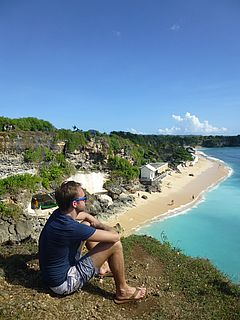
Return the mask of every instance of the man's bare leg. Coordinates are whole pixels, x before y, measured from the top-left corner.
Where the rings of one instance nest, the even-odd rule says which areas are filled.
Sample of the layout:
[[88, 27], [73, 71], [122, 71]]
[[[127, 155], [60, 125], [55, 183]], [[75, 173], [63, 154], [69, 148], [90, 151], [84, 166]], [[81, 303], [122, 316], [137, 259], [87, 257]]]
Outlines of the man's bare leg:
[[[110, 243], [102, 242], [97, 244], [94, 248], [89, 251], [88, 255], [91, 256], [93, 263], [96, 268], [100, 268], [106, 260], [108, 262], [111, 270], [115, 281], [116, 289], [116, 299], [126, 299], [131, 297], [135, 292], [136, 288], [128, 286], [125, 279], [124, 260], [123, 255], [122, 246], [120, 241], [119, 241], [115, 243]], [[143, 298], [146, 292], [146, 288], [140, 288], [137, 292], [135, 296], [136, 300]]]
[[[99, 269], [99, 275], [102, 276], [103, 276], [111, 271], [107, 260], [106, 260]], [[85, 241], [87, 242], [82, 242], [79, 249], [80, 252], [80, 254], [84, 245], [85, 243], [85, 245], [88, 250], [89, 251], [93, 249], [98, 243], [99, 242], [89, 241]], [[83, 224], [90, 225], [90, 223], [86, 221], [82, 221], [81, 223]]]
[[[104, 275], [109, 273], [110, 272], [111, 272], [109, 265], [107, 260], [106, 260], [99, 269], [99, 274], [100, 278], [102, 275], [104, 278]], [[98, 243], [99, 242], [87, 241], [86, 241], [85, 245], [88, 250], [89, 251], [93, 249]]]

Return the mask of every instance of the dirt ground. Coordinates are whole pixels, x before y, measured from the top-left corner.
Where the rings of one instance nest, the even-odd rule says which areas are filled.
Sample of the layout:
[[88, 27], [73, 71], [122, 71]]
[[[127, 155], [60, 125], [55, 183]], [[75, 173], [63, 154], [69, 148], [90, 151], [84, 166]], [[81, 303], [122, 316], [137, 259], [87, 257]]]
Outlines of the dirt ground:
[[150, 256], [140, 247], [131, 252], [131, 259], [126, 260], [126, 271], [128, 283], [134, 286], [145, 285], [148, 289], [147, 298], [139, 302], [133, 302], [119, 306], [113, 302], [114, 294], [114, 282], [112, 278], [105, 278], [101, 280], [95, 278], [80, 291], [66, 297], [59, 297], [53, 294], [45, 287], [40, 278], [38, 260], [34, 254], [15, 254], [7, 258], [5, 262], [0, 265], [6, 264], [10, 267], [0, 269], [0, 306], [0, 319], [7, 319], [67, 319], [106, 319], [148, 319], [148, 314], [155, 310], [158, 310], [161, 304], [159, 288], [159, 280], [161, 276], [162, 267], [155, 258]]
[[[177, 288], [169, 278], [166, 272], [168, 265], [164, 263], [165, 256], [162, 260], [156, 255], [148, 252], [143, 245], [136, 243], [129, 248], [125, 263], [128, 283], [133, 286], [139, 286], [143, 285], [147, 287], [147, 294], [145, 300], [120, 305], [116, 305], [113, 300], [115, 289], [113, 278], [105, 278], [101, 280], [94, 278], [81, 290], [63, 298], [55, 295], [45, 287], [41, 279], [37, 256], [37, 245], [30, 242], [25, 244], [10, 246], [1, 246], [0, 251], [0, 319], [22, 319], [73, 320], [102, 319], [106, 320], [141, 319], [147, 320], [176, 319], [237, 319], [234, 314], [240, 314], [240, 304], [237, 311], [235, 293], [231, 293], [227, 286], [227, 299], [233, 299], [229, 303], [233, 316], [227, 311], [228, 317], [205, 317], [205, 312], [212, 313], [212, 306], [208, 307], [209, 299], [214, 300], [214, 306], [219, 306], [219, 313], [224, 312], [225, 302], [221, 302], [222, 292], [215, 298], [203, 289], [196, 291], [198, 280], [194, 280], [192, 289], [187, 289], [186, 280]], [[175, 267], [174, 258], [178, 259], [176, 252], [165, 258]], [[188, 290], [194, 290], [193, 294]]]

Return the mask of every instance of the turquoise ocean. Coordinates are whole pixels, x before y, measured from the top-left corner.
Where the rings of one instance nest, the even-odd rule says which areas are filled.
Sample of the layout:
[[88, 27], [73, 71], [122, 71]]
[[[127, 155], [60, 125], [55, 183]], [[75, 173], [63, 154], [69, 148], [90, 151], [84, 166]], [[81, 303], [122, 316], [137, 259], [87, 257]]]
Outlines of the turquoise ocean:
[[172, 246], [181, 249], [183, 253], [193, 257], [200, 257], [207, 258], [221, 271], [236, 283], [240, 283], [240, 147], [234, 148], [211, 148], [202, 150], [207, 156], [219, 159], [225, 162], [231, 169], [231, 173], [228, 178], [221, 182], [216, 186], [204, 193], [202, 200], [192, 208], [187, 210], [178, 212], [161, 220], [155, 220], [135, 231], [135, 233], [149, 235], [161, 241], [164, 239], [170, 242]]

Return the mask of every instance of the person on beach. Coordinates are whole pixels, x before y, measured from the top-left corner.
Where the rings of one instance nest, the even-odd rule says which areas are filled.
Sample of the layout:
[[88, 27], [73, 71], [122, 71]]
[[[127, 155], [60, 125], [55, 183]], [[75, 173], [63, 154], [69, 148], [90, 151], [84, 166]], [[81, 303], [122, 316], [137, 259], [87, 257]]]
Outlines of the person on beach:
[[[39, 242], [39, 258], [40, 268], [43, 279], [50, 289], [57, 294], [66, 295], [71, 293], [79, 289], [94, 276], [103, 275], [111, 270], [115, 282], [116, 288], [115, 303], [119, 304], [144, 298], [146, 292], [146, 288], [140, 287], [134, 288], [126, 284], [125, 274], [123, 252], [119, 234], [113, 229], [97, 220], [96, 218], [85, 212], [85, 205], [86, 197], [80, 183], [73, 181], [67, 181], [57, 188], [55, 194], [57, 204], [59, 208], [54, 211], [46, 223], [40, 235]], [[82, 247], [84, 241], [86, 241], [86, 245], [89, 250], [85, 255], [81, 255], [79, 248]]]

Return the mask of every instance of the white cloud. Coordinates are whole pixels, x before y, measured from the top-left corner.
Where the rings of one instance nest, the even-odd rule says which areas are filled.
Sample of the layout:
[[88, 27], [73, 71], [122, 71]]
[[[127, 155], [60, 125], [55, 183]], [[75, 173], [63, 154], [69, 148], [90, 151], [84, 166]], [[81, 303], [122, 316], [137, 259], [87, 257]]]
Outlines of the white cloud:
[[137, 129], [131, 128], [130, 130], [128, 129], [127, 131], [132, 133], [135, 134], [145, 134], [143, 132], [139, 131], [135, 130]]
[[158, 129], [158, 132], [161, 134], [165, 134], [170, 135], [177, 134], [177, 132], [181, 130], [180, 128], [176, 127], [170, 127], [172, 128]]
[[221, 127], [223, 128], [219, 128], [210, 124], [206, 119], [202, 123], [197, 116], [193, 115], [191, 115], [188, 111], [184, 116], [176, 115], [172, 115], [172, 118], [177, 122], [178, 126], [174, 126], [170, 128], [161, 129], [157, 129], [160, 134], [199, 134], [204, 135], [221, 134], [227, 131], [227, 128]]
[[180, 30], [180, 26], [176, 24], [173, 24], [169, 29], [169, 30], [174, 31], [175, 31], [175, 32]]
[[132, 128], [130, 130], [131, 133], [136, 134], [138, 133], [136, 129]]
[[172, 115], [172, 116], [175, 120], [179, 121], [179, 122], [184, 120], [184, 119], [180, 117], [182, 116], [176, 115]]

